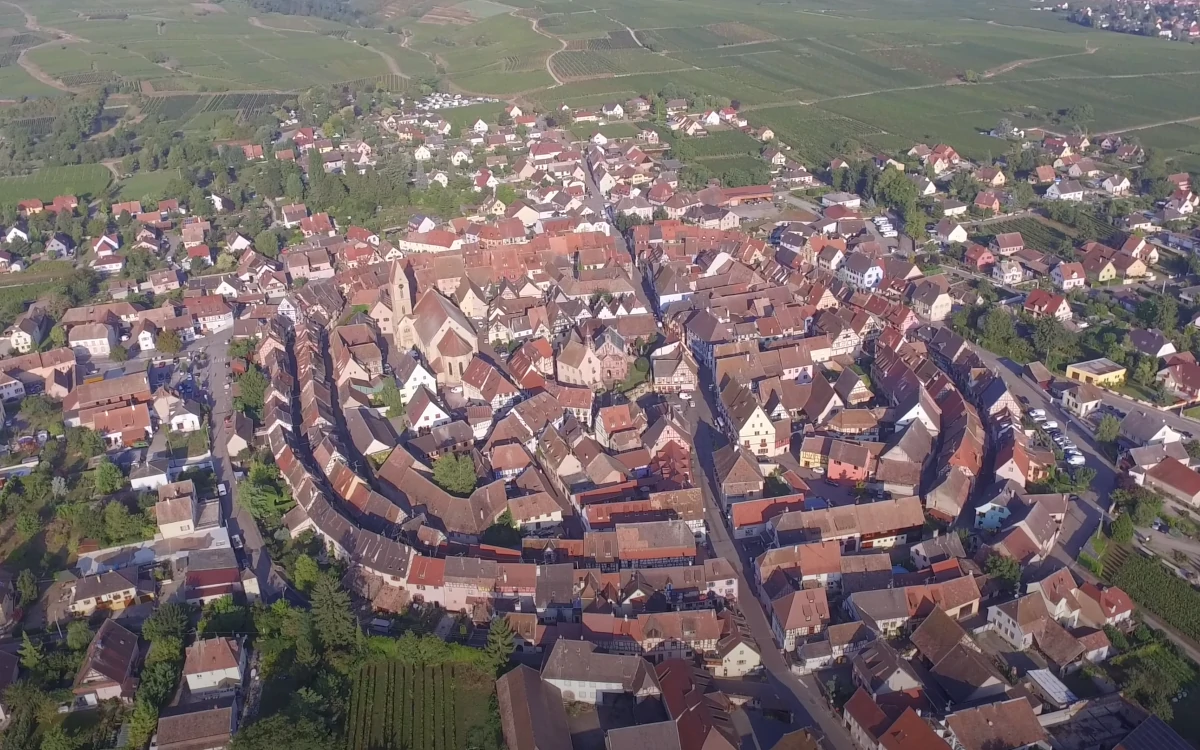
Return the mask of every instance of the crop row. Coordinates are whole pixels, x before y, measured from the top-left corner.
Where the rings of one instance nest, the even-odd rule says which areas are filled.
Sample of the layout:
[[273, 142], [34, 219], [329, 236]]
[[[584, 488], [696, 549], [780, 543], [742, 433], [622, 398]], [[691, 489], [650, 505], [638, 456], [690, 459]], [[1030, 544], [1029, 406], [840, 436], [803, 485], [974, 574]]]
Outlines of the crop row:
[[456, 750], [463, 745], [466, 737], [465, 729], [459, 726], [460, 702], [469, 694], [458, 689], [458, 677], [451, 666], [416, 667], [398, 661], [365, 665], [355, 677], [347, 730], [348, 750], [381, 750], [387, 748], [411, 750]]

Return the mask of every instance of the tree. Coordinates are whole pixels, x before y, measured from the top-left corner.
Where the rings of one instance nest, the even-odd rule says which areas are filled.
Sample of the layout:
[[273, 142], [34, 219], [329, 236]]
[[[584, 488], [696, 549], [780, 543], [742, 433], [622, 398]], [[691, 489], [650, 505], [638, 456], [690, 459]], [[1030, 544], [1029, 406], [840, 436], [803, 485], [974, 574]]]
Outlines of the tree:
[[514, 634], [506, 617], [502, 616], [493, 619], [488, 632], [487, 644], [484, 651], [498, 672], [508, 663], [515, 648], [514, 639]]
[[64, 347], [67, 342], [66, 334], [63, 328], [59, 325], [56, 325], [50, 329], [49, 339], [53, 347], [58, 348]]
[[140, 694], [130, 718], [129, 729], [129, 747], [142, 747], [146, 745], [156, 730], [159, 716], [158, 708], [148, 700], [142, 700]]
[[19, 606], [26, 607], [37, 601], [39, 594], [38, 584], [36, 578], [30, 569], [24, 567], [18, 576], [16, 584], [17, 592], [19, 596]]
[[66, 641], [68, 648], [74, 651], [81, 651], [87, 648], [90, 644], [94, 635], [85, 620], [72, 620], [67, 627]]
[[1105, 414], [1101, 419], [1098, 424], [1096, 432], [1096, 440], [1102, 443], [1112, 443], [1116, 441], [1119, 435], [1120, 422], [1113, 414]]
[[329, 575], [321, 575], [313, 586], [311, 599], [313, 623], [322, 644], [328, 648], [342, 648], [352, 646], [359, 634], [357, 621], [350, 607], [350, 598], [346, 591], [341, 588], [337, 580]]
[[34, 643], [26, 631], [22, 638], [22, 645], [19, 650], [20, 662], [25, 669], [32, 671], [36, 670], [41, 664], [44, 658], [40, 645]]
[[66, 432], [68, 451], [81, 455], [84, 459], [94, 457], [105, 452], [105, 446], [103, 438], [93, 430], [83, 427], [70, 427]]
[[1015, 592], [1020, 579], [1020, 565], [1016, 559], [993, 553], [987, 560], [985, 571], [991, 577], [1008, 593]]
[[112, 347], [109, 354], [110, 359], [115, 362], [123, 362], [127, 361], [129, 354], [128, 350], [123, 346], [118, 343], [118, 344]]
[[465, 497], [470, 495], [475, 489], [477, 480], [473, 461], [469, 455], [462, 455], [447, 453], [435, 460], [433, 466], [433, 481], [441, 488], [449, 493]]
[[386, 378], [376, 397], [381, 404], [387, 408], [386, 417], [390, 419], [399, 417], [404, 415], [405, 405], [403, 395], [398, 388], [394, 378]]
[[1072, 477], [1074, 484], [1076, 493], [1089, 491], [1097, 473], [1095, 469], [1085, 466], [1078, 466], [1072, 472]]
[[178, 603], [166, 603], [158, 607], [143, 624], [142, 633], [146, 640], [153, 642], [162, 638], [169, 637], [182, 638], [190, 628], [190, 611]]
[[1149, 526], [1158, 518], [1162, 511], [1163, 506], [1163, 502], [1161, 498], [1155, 495], [1150, 495], [1139, 498], [1133, 507], [1131, 513], [1131, 519], [1135, 526], [1140, 527], [1145, 527]]
[[256, 421], [260, 419], [262, 410], [264, 406], [266, 390], [269, 384], [262, 372], [255, 365], [250, 365], [244, 373], [237, 378], [239, 391], [234, 400], [234, 408], [242, 412]]
[[326, 750], [336, 744], [334, 740], [320, 724], [307, 717], [298, 717], [282, 714], [277, 714], [251, 724], [241, 729], [234, 735], [230, 750], [278, 750], [283, 747], [292, 750]]
[[1191, 440], [1184, 443], [1184, 446], [1190, 458], [1200, 458], [1200, 441], [1195, 440]]
[[178, 664], [180, 657], [184, 652], [183, 641], [176, 637], [171, 636], [167, 637], [161, 637], [152, 643], [145, 659], [145, 666], [148, 667], [159, 663]]
[[105, 457], [94, 471], [93, 480], [96, 491], [102, 495], [110, 495], [120, 490], [125, 484], [125, 477], [119, 468]]
[[263, 255], [269, 258], [277, 258], [280, 248], [280, 237], [275, 231], [268, 229], [257, 234], [254, 240], [254, 249]]
[[84, 744], [84, 739], [74, 734], [68, 732], [61, 726], [52, 726], [43, 733], [40, 748], [42, 750], [76, 750]]
[[481, 536], [481, 542], [491, 545], [519, 549], [521, 545], [521, 534], [515, 523], [513, 516], [509, 510], [505, 510], [493, 525], [488, 527]]
[[321, 572], [315, 560], [307, 554], [301, 554], [296, 559], [292, 573], [293, 585], [299, 590], [305, 593], [309, 592], [320, 578]]
[[1132, 541], [1134, 535], [1135, 529], [1128, 513], [1123, 513], [1111, 524], [1111, 536], [1114, 541], [1121, 544], [1127, 544]]
[[168, 329], [159, 333], [158, 337], [155, 343], [155, 347], [164, 354], [173, 355], [178, 353], [183, 347], [183, 343], [178, 334], [172, 330]]

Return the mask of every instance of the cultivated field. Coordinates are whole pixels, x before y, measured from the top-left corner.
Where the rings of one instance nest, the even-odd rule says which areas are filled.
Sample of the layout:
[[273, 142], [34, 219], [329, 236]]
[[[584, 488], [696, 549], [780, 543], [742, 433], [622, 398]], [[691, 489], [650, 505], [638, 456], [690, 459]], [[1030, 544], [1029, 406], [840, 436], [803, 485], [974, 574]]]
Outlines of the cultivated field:
[[[720, 0], [509, 0], [358, 0], [355, 5], [375, 15], [376, 29], [352, 28], [318, 18], [257, 13], [235, 2], [213, 6], [170, 0], [84, 6], [65, 0], [27, 0], [43, 30], [30, 31], [22, 14], [0, 6], [0, 24], [17, 42], [6, 47], [0, 38], [0, 98], [61, 94], [44, 81], [79, 90], [105, 83], [155, 92], [193, 92], [197, 98], [157, 103], [169, 118], [202, 126], [210, 112], [245, 112], [254, 106], [204, 100], [213, 91], [248, 91], [269, 94], [390, 75], [389, 88], [403, 89], [408, 78], [440, 77], [451, 90], [494, 95], [544, 107], [588, 107], [674, 87], [680, 93], [739, 103], [752, 124], [772, 126], [805, 160], [820, 161], [833, 155], [835, 142], [848, 138], [879, 148], [895, 148], [913, 141], [948, 141], [969, 157], [984, 158], [998, 146], [984, 134], [1004, 117], [1018, 126], [1068, 130], [1057, 112], [1077, 105], [1090, 104], [1096, 117], [1085, 125], [1093, 133], [1134, 130], [1146, 144], [1160, 146], [1182, 168], [1200, 168], [1200, 118], [1200, 70], [1200, 47], [1085, 29], [1067, 22], [1061, 14], [1032, 10], [1024, 0], [927, 0], [919, 5], [849, 0], [832, 9], [813, 0], [731, 5]], [[55, 28], [75, 37], [69, 41], [45, 43], [26, 52], [24, 62], [41, 73], [37, 78], [14, 63], [22, 46], [53, 38]]]
[[396, 662], [365, 665], [354, 681], [347, 724], [348, 750], [449, 750], [467, 747], [468, 729], [485, 721], [488, 709], [488, 696], [494, 688], [492, 679], [473, 669], [459, 666], [416, 667]]
[[106, 189], [111, 180], [111, 174], [106, 167], [96, 164], [88, 165], [51, 167], [40, 169], [34, 174], [25, 176], [0, 178], [0, 204], [12, 205], [24, 199], [35, 198], [48, 201], [59, 195], [71, 194], [83, 199], [96, 197]]

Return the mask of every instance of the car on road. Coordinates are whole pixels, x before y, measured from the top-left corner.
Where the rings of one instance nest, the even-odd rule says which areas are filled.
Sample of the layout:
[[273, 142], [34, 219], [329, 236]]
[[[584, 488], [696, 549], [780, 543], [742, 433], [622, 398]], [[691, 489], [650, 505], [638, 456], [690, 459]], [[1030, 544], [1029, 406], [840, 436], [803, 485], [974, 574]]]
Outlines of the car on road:
[[1045, 418], [1045, 410], [1038, 408], [1036, 409], [1032, 409], [1028, 412], [1031, 417], [1036, 420], [1039, 418]]
[[1086, 458], [1081, 454], [1070, 454], [1065, 459], [1066, 463], [1071, 466], [1082, 466], [1086, 464]]
[[1059, 426], [1056, 421], [1051, 420], [1045, 422], [1042, 426], [1044, 429], [1051, 430], [1057, 429]]

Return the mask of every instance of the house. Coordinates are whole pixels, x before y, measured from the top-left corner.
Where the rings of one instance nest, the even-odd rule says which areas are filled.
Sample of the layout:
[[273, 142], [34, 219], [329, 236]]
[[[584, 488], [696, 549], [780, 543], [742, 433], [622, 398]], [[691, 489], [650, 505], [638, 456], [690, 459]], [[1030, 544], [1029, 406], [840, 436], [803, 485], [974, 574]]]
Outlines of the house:
[[843, 708], [843, 719], [852, 739], [858, 747], [873, 750], [951, 750], [949, 746], [921, 716], [921, 712], [910, 705], [899, 703], [886, 703], [887, 710], [876, 703], [865, 689], [860, 687]]
[[1082, 419], [1096, 410], [1102, 402], [1102, 394], [1095, 386], [1080, 382], [1071, 382], [1064, 385], [1060, 397], [1061, 402], [1064, 408], [1077, 417]]
[[237, 691], [241, 687], [245, 669], [246, 653], [240, 642], [230, 637], [200, 638], [186, 649], [183, 675], [192, 696], [202, 696], [206, 699]]
[[1023, 305], [1024, 310], [1034, 318], [1051, 317], [1063, 321], [1071, 320], [1073, 314], [1070, 306], [1064, 297], [1047, 292], [1041, 289], [1034, 289], [1027, 295]]
[[1126, 368], [1106, 358], [1098, 358], [1096, 359], [1067, 365], [1065, 371], [1066, 379], [1108, 388], [1118, 387], [1125, 382], [1126, 374]]
[[435, 427], [449, 423], [451, 419], [447, 411], [441, 407], [433, 393], [426, 387], [422, 385], [417, 387], [412, 399], [406, 403], [405, 410], [409, 428], [418, 435], [427, 433]]
[[621, 695], [631, 695], [634, 699], [661, 695], [661, 689], [656, 675], [650, 664], [639, 656], [597, 652], [595, 644], [587, 641], [572, 641], [563, 639], [556, 642], [542, 669], [542, 679], [559, 690], [563, 700], [597, 705], [604, 704]]
[[102, 323], [89, 323], [72, 327], [68, 334], [68, 345], [75, 351], [78, 356], [89, 357], [108, 357], [113, 347], [117, 345], [117, 336], [112, 326]]
[[496, 693], [502, 733], [505, 745], [509, 750], [570, 750], [572, 743], [562, 690], [529, 666], [521, 665], [496, 680]]
[[190, 479], [158, 486], [159, 499], [155, 506], [155, 517], [159, 532], [165, 538], [172, 538], [188, 534], [195, 530], [196, 516], [196, 501], [194, 485]]
[[729, 678], [741, 678], [754, 671], [761, 665], [761, 654], [753, 641], [736, 632], [723, 638], [718, 642], [715, 656], [706, 658], [706, 667], [714, 676]]
[[959, 243], [967, 242], [968, 234], [965, 228], [961, 225], [949, 219], [943, 219], [936, 224], [935, 233], [936, 239], [944, 244]]
[[1024, 596], [1018, 599], [988, 608], [988, 622], [992, 623], [995, 631], [1007, 642], [1016, 648], [1023, 650], [1036, 646], [1059, 671], [1077, 667], [1085, 648], [1060, 624], [1053, 617], [1048, 609], [1043, 594], [1039, 591]]
[[1024, 281], [1024, 271], [1021, 266], [1017, 261], [1005, 258], [993, 265], [991, 275], [994, 280], [1001, 285], [1011, 287], [1019, 284]]
[[794, 590], [772, 601], [770, 609], [770, 625], [777, 644], [783, 649], [789, 651], [794, 650], [799, 639], [803, 639], [821, 632], [829, 623], [830, 616], [825, 587]]
[[34, 309], [20, 314], [14, 322], [10, 339], [10, 344], [14, 350], [23, 353], [27, 353], [38, 347], [48, 334], [52, 323], [50, 319], [42, 313], [40, 309]]
[[1172, 342], [1158, 329], [1132, 329], [1129, 334], [1129, 343], [1134, 350], [1142, 355], [1159, 359], [1176, 353], [1176, 349]]
[[1008, 700], [995, 702], [955, 712], [946, 717], [943, 722], [946, 736], [952, 746], [960, 750], [1013, 750], [1049, 746], [1049, 736], [1041, 724], [1029, 701], [1022, 696]]
[[152, 744], [158, 750], [194, 750], [198, 748], [228, 748], [238, 727], [240, 704], [235, 696], [225, 696], [217, 699], [194, 703], [188, 703], [165, 708], [157, 723], [157, 729]]
[[105, 619], [89, 645], [82, 664], [72, 684], [72, 691], [79, 707], [96, 708], [103, 701], [116, 699], [127, 703], [132, 701], [136, 685], [132, 674], [139, 657], [138, 637], [112, 619]]
[[1167, 457], [1145, 472], [1144, 484], [1159, 490], [1165, 494], [1193, 507], [1200, 505], [1200, 475], [1186, 464], [1172, 457]]
[[1059, 262], [1051, 271], [1051, 277], [1055, 285], [1064, 292], [1085, 287], [1087, 283], [1087, 275], [1082, 262]]
[[88, 617], [98, 609], [121, 609], [134, 603], [137, 597], [137, 588], [136, 571], [131, 569], [121, 569], [81, 578], [76, 581], [71, 593], [71, 602], [68, 608], [73, 613]]
[[991, 191], [982, 191], [976, 195], [973, 205], [978, 209], [994, 213], [998, 213], [1001, 209], [1002, 203], [999, 196], [995, 193]]
[[1081, 608], [1080, 617], [1082, 622], [1093, 627], [1101, 628], [1108, 626], [1122, 628], [1127, 626], [1132, 620], [1134, 605], [1128, 594], [1113, 585], [1103, 588], [1096, 584], [1086, 583], [1080, 587], [1076, 596]]
[[1044, 197], [1049, 200], [1058, 200], [1079, 202], [1083, 200], [1085, 191], [1079, 183], [1072, 180], [1069, 180], [1053, 184], [1047, 189]]
[[1128, 195], [1131, 190], [1131, 185], [1127, 177], [1120, 175], [1110, 175], [1101, 182], [1101, 188], [1107, 193], [1115, 197]]

